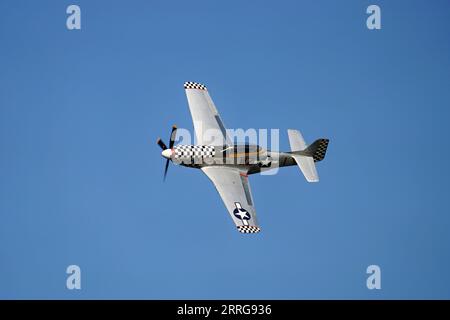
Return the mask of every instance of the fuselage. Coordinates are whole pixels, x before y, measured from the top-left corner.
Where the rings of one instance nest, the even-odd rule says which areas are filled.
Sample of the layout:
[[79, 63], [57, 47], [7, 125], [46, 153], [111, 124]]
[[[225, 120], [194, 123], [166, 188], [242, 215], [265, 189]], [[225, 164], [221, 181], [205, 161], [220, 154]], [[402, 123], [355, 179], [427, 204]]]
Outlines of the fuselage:
[[222, 146], [202, 145], [179, 145], [175, 146], [171, 149], [167, 149], [163, 151], [162, 155], [171, 160], [173, 163], [192, 168], [201, 168], [207, 166], [213, 166], [217, 165], [235, 167], [241, 167], [246, 170], [250, 174], [285, 166], [295, 165], [296, 164], [292, 157], [287, 153], [270, 151], [263, 148], [257, 145], [244, 144], [242, 145], [226, 145]]

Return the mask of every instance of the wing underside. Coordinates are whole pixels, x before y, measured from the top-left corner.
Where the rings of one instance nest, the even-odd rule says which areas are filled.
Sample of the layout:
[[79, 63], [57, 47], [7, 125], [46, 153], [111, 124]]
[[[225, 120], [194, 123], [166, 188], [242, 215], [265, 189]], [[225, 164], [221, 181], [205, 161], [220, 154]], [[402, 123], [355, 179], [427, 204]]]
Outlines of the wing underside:
[[221, 197], [233, 221], [238, 229], [242, 233], [256, 233], [260, 231], [253, 202], [250, 186], [247, 175], [242, 171], [236, 168], [211, 166], [200, 168], [209, 178], [213, 183]]
[[186, 82], [184, 86], [195, 131], [197, 142], [197, 144], [204, 145], [227, 145], [231, 144], [229, 137], [227, 136], [226, 129], [214, 104], [205, 85], [193, 82]]

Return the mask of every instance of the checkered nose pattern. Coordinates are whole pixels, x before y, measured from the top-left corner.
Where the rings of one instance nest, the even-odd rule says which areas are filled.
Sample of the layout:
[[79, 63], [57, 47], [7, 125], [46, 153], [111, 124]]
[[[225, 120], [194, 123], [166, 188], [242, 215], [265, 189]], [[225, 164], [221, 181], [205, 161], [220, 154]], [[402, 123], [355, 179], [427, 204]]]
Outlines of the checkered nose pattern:
[[174, 157], [175, 159], [198, 158], [209, 158], [214, 157], [215, 153], [215, 149], [214, 146], [210, 146], [190, 145], [179, 145], [174, 148]]

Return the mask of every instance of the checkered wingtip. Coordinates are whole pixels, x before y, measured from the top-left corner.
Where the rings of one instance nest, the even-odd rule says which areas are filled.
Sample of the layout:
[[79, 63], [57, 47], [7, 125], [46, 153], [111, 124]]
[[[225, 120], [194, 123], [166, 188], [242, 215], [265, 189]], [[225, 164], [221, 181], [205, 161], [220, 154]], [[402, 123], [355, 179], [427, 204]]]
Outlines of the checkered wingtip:
[[207, 91], [207, 87], [204, 85], [199, 83], [193, 82], [185, 82], [184, 85], [184, 89], [196, 89], [203, 90]]
[[239, 232], [244, 233], [257, 233], [261, 231], [261, 229], [259, 227], [255, 226], [237, 226]]

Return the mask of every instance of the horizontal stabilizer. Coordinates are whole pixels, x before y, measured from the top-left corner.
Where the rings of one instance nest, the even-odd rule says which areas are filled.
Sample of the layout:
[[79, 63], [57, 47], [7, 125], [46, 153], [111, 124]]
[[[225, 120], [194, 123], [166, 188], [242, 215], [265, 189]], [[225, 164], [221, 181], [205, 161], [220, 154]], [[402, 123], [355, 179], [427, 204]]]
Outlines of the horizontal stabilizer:
[[300, 155], [292, 154], [291, 155], [295, 160], [302, 172], [308, 182], [318, 182], [319, 180], [318, 174], [316, 168], [313, 157]]

